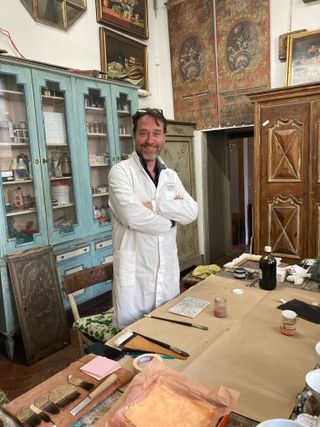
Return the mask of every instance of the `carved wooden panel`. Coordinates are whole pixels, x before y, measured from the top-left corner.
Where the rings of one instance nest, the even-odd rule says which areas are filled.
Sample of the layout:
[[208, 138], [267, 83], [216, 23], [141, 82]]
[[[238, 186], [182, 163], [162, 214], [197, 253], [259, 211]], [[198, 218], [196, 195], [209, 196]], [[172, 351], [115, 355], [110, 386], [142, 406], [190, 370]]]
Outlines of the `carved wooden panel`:
[[311, 110], [310, 101], [303, 98], [297, 99], [293, 97], [286, 99], [282, 89], [281, 96], [277, 97], [277, 91], [273, 90], [265, 96], [260, 105], [255, 105], [255, 130], [254, 163], [254, 253], [262, 253], [264, 245], [271, 245], [274, 253], [281, 257], [286, 261], [298, 260], [307, 256], [309, 241], [307, 229], [309, 220], [310, 202], [310, 146], [309, 142], [311, 121], [310, 114]]
[[280, 195], [276, 195], [269, 203], [268, 228], [269, 242], [272, 247], [273, 253], [281, 255], [284, 254], [289, 257], [299, 257], [300, 248], [301, 244], [300, 240], [301, 234], [301, 203], [293, 196], [283, 197]]
[[303, 124], [292, 118], [289, 120], [278, 119], [269, 129], [268, 142], [269, 151], [268, 149], [268, 182], [301, 181], [301, 160], [302, 156], [301, 150], [303, 138]]
[[27, 363], [33, 363], [49, 355], [67, 345], [70, 341], [65, 312], [63, 306], [61, 292], [59, 288], [59, 284], [54, 255], [51, 247], [37, 249], [8, 255], [7, 260], [15, 299], [20, 323], [26, 355]]

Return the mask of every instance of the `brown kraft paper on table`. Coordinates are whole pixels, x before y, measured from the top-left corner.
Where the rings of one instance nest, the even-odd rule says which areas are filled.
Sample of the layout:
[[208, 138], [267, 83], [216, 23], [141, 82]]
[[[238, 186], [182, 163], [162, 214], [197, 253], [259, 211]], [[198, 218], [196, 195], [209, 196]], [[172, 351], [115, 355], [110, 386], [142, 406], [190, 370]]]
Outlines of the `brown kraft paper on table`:
[[[83, 357], [55, 375], [40, 384], [4, 406], [6, 410], [15, 415], [21, 407], [30, 406], [34, 401], [36, 397], [43, 396], [48, 397], [50, 390], [62, 384], [67, 384], [67, 379], [68, 375], [74, 375], [86, 381], [90, 381], [96, 386], [102, 383], [107, 377], [100, 381], [95, 380], [93, 377], [87, 375], [80, 370], [79, 368], [97, 356], [90, 354]], [[79, 387], [77, 389], [81, 395], [78, 398], [63, 408], [61, 408], [59, 414], [50, 414], [50, 417], [55, 424], [59, 427], [68, 427], [77, 420], [124, 385], [131, 381], [134, 375], [134, 373], [124, 368], [122, 368], [114, 372], [118, 376], [118, 380], [107, 389], [99, 395], [88, 405], [74, 417], [69, 411], [86, 397], [94, 389], [87, 391]], [[40, 425], [43, 426], [48, 426], [48, 423], [42, 421]]]
[[[212, 275], [152, 312], [158, 316], [181, 320], [181, 316], [174, 316], [167, 310], [187, 295], [214, 301], [214, 296], [224, 296], [227, 300], [227, 317], [220, 319], [213, 316], [212, 303], [195, 318], [194, 322], [208, 326], [206, 331], [149, 318], [143, 318], [130, 325], [130, 330], [171, 344], [188, 352], [190, 356], [185, 360], [163, 360], [163, 363], [183, 373], [191, 379], [207, 384], [222, 384], [240, 391], [241, 395], [236, 412], [258, 421], [277, 417], [288, 418], [295, 405], [296, 394], [302, 391], [305, 385], [305, 374], [316, 366], [315, 344], [319, 341], [319, 326], [299, 318], [297, 322], [297, 334], [291, 338], [279, 333], [281, 313], [277, 308], [282, 297], [287, 301], [296, 298], [310, 304], [316, 302], [320, 303], [320, 293], [291, 287], [279, 286], [274, 291], [265, 291], [258, 288], [248, 288], [245, 282], [236, 279]], [[242, 296], [232, 293], [234, 288], [241, 288], [243, 292]], [[113, 339], [107, 343], [113, 345]]]
[[[226, 386], [239, 390], [241, 394], [236, 410], [237, 413], [257, 421], [273, 418], [288, 418], [295, 406], [297, 393], [301, 392], [305, 385], [305, 374], [315, 367], [316, 361], [314, 347], [319, 338], [319, 326], [305, 320], [298, 318], [297, 325], [297, 335], [290, 337], [281, 334], [279, 329], [281, 313], [277, 308], [280, 299], [289, 300], [293, 298], [297, 298], [308, 303], [315, 301], [320, 302], [320, 294], [299, 289], [287, 288], [278, 288], [272, 291], [264, 291], [260, 289], [253, 289], [243, 286], [244, 294], [239, 296], [237, 300], [227, 296], [229, 316], [233, 316], [238, 301], [249, 309], [233, 322], [228, 332], [221, 335], [218, 340], [211, 342], [207, 349], [182, 371], [190, 378], [210, 384], [217, 384], [222, 383]], [[263, 297], [253, 304], [254, 294], [259, 294]], [[223, 287], [216, 285], [217, 292], [221, 293]]]

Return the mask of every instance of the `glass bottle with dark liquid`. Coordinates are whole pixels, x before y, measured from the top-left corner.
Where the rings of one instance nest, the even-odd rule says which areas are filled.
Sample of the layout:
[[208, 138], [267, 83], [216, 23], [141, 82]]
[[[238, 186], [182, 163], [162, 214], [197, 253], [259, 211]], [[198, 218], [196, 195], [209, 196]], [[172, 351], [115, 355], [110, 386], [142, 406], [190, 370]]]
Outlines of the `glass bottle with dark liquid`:
[[264, 255], [260, 257], [259, 264], [259, 288], [266, 290], [271, 290], [275, 289], [277, 284], [276, 279], [276, 259], [272, 256], [271, 251], [271, 246], [265, 246], [264, 251]]

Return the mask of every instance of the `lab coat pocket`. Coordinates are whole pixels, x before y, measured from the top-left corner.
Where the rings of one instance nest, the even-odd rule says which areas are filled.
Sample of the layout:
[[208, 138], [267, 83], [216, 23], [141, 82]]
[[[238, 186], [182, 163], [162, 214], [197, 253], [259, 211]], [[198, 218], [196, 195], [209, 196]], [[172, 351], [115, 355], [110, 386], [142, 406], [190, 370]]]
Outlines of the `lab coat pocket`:
[[136, 282], [136, 252], [131, 250], [119, 250], [114, 252], [113, 256], [113, 260], [114, 276], [116, 277], [118, 285], [122, 287], [127, 286], [134, 286]]

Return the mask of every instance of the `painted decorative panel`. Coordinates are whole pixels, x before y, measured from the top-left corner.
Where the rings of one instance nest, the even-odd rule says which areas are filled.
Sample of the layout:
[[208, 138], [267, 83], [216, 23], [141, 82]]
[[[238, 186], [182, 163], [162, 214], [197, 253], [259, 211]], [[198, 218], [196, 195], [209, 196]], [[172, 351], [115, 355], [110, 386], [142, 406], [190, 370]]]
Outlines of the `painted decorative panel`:
[[215, 60], [213, 11], [212, 0], [195, 0], [191, 1], [181, 0], [172, 0], [167, 2], [172, 74], [174, 101], [175, 119], [179, 121], [195, 122], [197, 128], [209, 128], [218, 126], [218, 116], [216, 78], [216, 64]]
[[287, 257], [295, 257], [299, 255], [300, 249], [300, 239], [301, 231], [300, 227], [301, 221], [301, 203], [293, 196], [283, 197], [280, 195], [276, 195], [269, 203], [268, 227], [269, 241], [272, 247], [273, 254], [286, 254]]
[[303, 124], [293, 119], [286, 121], [279, 119], [273, 126], [269, 128], [268, 139], [268, 182], [285, 182], [292, 181], [301, 182], [301, 168], [303, 132]]
[[246, 95], [253, 92], [270, 88], [270, 55], [269, 0], [216, 0], [217, 56], [218, 71], [219, 112], [220, 126], [249, 124], [253, 123], [253, 107]]

